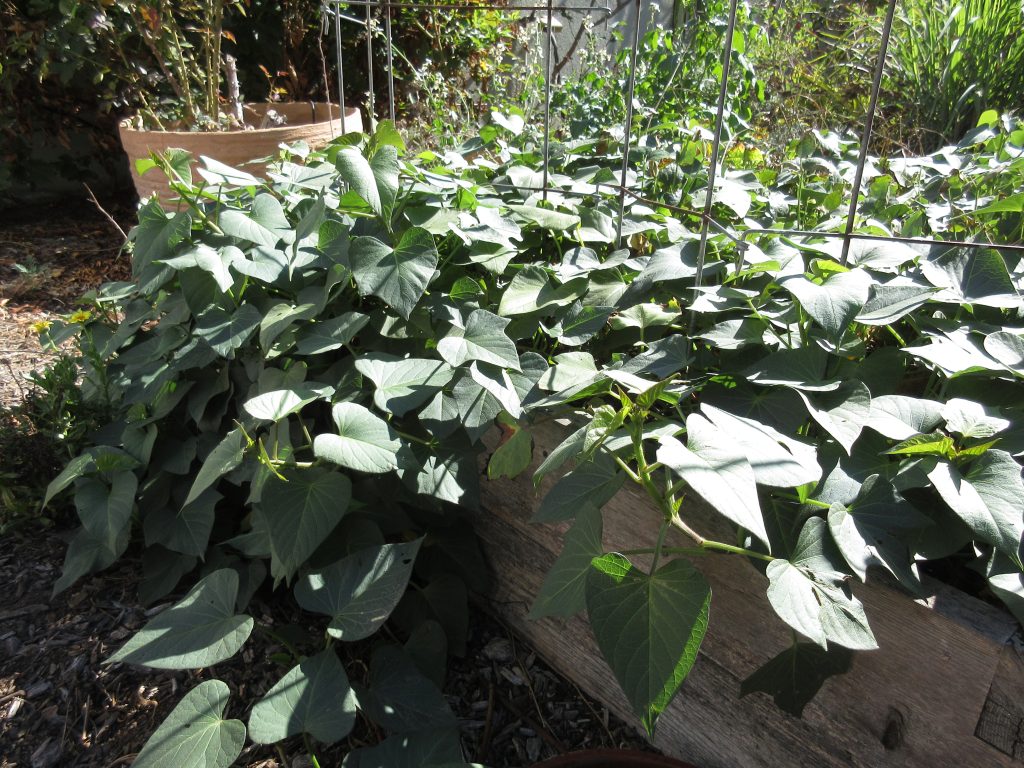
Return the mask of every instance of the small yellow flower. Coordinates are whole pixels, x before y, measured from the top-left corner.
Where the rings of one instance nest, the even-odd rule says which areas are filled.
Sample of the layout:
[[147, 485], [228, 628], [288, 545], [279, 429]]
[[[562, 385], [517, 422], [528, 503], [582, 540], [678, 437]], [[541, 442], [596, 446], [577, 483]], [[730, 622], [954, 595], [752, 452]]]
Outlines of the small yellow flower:
[[70, 315], [69, 322], [74, 323], [84, 323], [91, 319], [91, 312], [87, 310], [78, 310]]
[[40, 334], [48, 330], [52, 323], [48, 320], [39, 320], [31, 325], [32, 329], [35, 333]]

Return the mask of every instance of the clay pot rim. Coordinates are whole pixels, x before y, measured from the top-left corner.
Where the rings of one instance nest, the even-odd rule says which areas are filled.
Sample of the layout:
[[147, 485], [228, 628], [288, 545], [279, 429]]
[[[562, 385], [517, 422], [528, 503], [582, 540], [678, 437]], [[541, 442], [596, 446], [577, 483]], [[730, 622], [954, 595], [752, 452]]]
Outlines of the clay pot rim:
[[[268, 102], [253, 102], [245, 104], [246, 109], [254, 111], [260, 115], [270, 108], [291, 107], [308, 107], [312, 103], [318, 112], [321, 108], [328, 110], [329, 119], [305, 120], [301, 122], [290, 122], [284, 125], [253, 129], [264, 135], [272, 135], [277, 132], [285, 133], [296, 128], [331, 123], [342, 123], [342, 118], [337, 115], [338, 105], [333, 102], [284, 102], [280, 103]], [[209, 131], [182, 130], [140, 129], [133, 127], [131, 123], [135, 119], [134, 115], [125, 118], [118, 123], [119, 133], [139, 136], [153, 134], [170, 137], [223, 136], [233, 136], [253, 132], [241, 130]], [[362, 117], [359, 107], [346, 107], [344, 117], [344, 123]]]

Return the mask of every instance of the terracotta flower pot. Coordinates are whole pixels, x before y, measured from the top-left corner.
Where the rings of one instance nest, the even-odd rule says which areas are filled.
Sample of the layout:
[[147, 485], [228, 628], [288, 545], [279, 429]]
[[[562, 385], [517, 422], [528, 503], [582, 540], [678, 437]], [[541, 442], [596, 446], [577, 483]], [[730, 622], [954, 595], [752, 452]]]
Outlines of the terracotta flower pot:
[[534, 768], [695, 768], [691, 765], [659, 754], [629, 750], [599, 749], [570, 753], [556, 757], [535, 765]]
[[135, 159], [148, 157], [151, 151], [162, 152], [172, 148], [185, 149], [197, 159], [203, 154], [233, 167], [238, 167], [259, 176], [266, 167], [261, 164], [247, 164], [256, 159], [276, 154], [280, 144], [304, 141], [312, 148], [320, 148], [337, 135], [364, 130], [359, 108], [346, 109], [343, 123], [338, 119], [339, 111], [337, 104], [309, 103], [259, 104], [246, 105], [245, 114], [248, 122], [258, 124], [270, 107], [287, 120], [283, 126], [251, 130], [214, 132], [137, 130], [131, 127], [130, 121], [123, 122], [119, 128], [122, 145], [128, 157], [135, 188], [141, 199], [156, 194], [165, 205], [175, 197], [162, 173], [151, 171], [142, 177], [136, 172]]

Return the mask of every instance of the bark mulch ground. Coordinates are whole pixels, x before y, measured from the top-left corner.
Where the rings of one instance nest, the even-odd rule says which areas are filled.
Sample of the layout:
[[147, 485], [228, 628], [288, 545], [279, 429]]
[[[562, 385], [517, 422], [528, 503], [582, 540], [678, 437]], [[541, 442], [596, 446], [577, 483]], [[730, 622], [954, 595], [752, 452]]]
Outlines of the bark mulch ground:
[[[213, 669], [190, 672], [164, 672], [102, 662], [171, 599], [146, 607], [135, 597], [142, 565], [132, 551], [111, 569], [85, 579], [58, 596], [50, 597], [74, 519], [59, 516], [52, 528], [31, 520], [0, 538], [0, 696], [0, 768], [111, 768], [128, 765], [151, 733], [186, 692], [204, 679], [223, 679], [233, 691], [227, 716], [247, 719], [247, 708], [283, 674], [279, 656], [285, 650], [271, 633], [255, 631], [241, 654]], [[552, 755], [583, 748], [622, 746], [645, 748], [645, 742], [630, 728], [553, 671], [513, 634], [479, 609], [474, 610], [465, 658], [450, 660], [444, 691], [459, 720], [467, 758], [491, 766], [526, 766]], [[25, 377], [53, 358], [39, 350], [32, 324], [74, 311], [77, 296], [107, 280], [127, 280], [130, 270], [118, 228], [94, 207], [61, 207], [18, 215], [0, 212], [0, 408], [17, 406], [31, 385]], [[323, 629], [290, 601], [260, 591], [248, 609], [261, 626], [316, 637]], [[253, 768], [298, 768], [309, 764], [300, 738], [286, 741], [281, 751], [249, 745], [236, 764]], [[345, 753], [375, 737], [363, 721], [347, 741], [318, 753], [321, 766], [338, 766]], [[129, 227], [131, 211], [114, 211], [122, 229]], [[354, 658], [349, 670], [357, 679], [361, 664]], [[20, 447], [0, 444], [1, 457]], [[0, 459], [0, 490], [2, 494], [4, 461]]]

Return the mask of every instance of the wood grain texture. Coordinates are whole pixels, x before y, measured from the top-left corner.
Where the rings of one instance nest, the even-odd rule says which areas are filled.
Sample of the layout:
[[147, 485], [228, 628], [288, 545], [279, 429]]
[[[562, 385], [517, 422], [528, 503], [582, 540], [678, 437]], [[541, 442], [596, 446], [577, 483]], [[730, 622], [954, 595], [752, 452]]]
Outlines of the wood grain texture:
[[269, 105], [287, 120], [282, 127], [245, 131], [202, 132], [190, 131], [142, 131], [131, 128], [127, 121], [118, 128], [122, 145], [129, 159], [129, 165], [135, 187], [140, 199], [156, 194], [165, 207], [177, 196], [168, 188], [165, 176], [156, 169], [140, 177], [135, 168], [135, 159], [149, 157], [150, 152], [164, 152], [171, 147], [188, 150], [196, 159], [193, 169], [201, 155], [209, 156], [229, 166], [240, 168], [258, 176], [263, 174], [266, 165], [250, 163], [256, 159], [276, 155], [280, 144], [289, 144], [302, 140], [314, 149], [324, 146], [338, 134], [363, 131], [361, 112], [356, 108], [346, 109], [343, 128], [338, 119], [339, 112], [337, 104], [316, 103], [246, 104], [246, 119], [258, 125]]
[[[865, 606], [881, 650], [856, 654], [851, 673], [830, 679], [799, 720], [779, 711], [769, 697], [760, 693], [739, 699], [740, 681], [790, 644], [791, 632], [774, 614], [764, 595], [768, 580], [746, 560], [730, 555], [709, 555], [695, 561], [713, 587], [710, 624], [697, 664], [674, 702], [659, 720], [655, 743], [668, 753], [706, 768], [807, 767], [956, 766], [994, 768], [1024, 765], [975, 736], [1004, 648], [1017, 626], [1009, 615], [939, 584], [930, 600], [916, 602], [886, 584], [858, 584], [855, 589]], [[541, 498], [530, 482], [533, 467], [514, 481], [485, 481], [482, 490], [483, 510], [474, 522], [497, 575], [491, 599], [494, 610], [525, 636], [550, 663], [631, 722], [637, 722], [600, 655], [585, 619], [527, 621], [526, 613], [560, 547], [565, 525], [540, 525], [528, 523]], [[604, 542], [609, 550], [653, 547], [658, 516], [642, 494], [628, 487], [604, 507]], [[535, 464], [566, 435], [565, 427], [552, 422], [533, 427]], [[709, 535], [721, 526], [719, 515], [698, 506], [687, 511], [687, 520]], [[679, 537], [673, 545], [688, 545]], [[547, 479], [541, 493], [554, 481]]]
[[1017, 760], [1024, 762], [1024, 638], [1019, 633], [1004, 647], [976, 733], [977, 737]]

